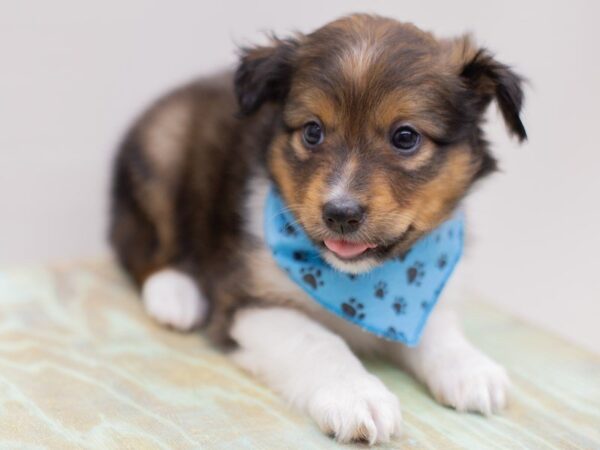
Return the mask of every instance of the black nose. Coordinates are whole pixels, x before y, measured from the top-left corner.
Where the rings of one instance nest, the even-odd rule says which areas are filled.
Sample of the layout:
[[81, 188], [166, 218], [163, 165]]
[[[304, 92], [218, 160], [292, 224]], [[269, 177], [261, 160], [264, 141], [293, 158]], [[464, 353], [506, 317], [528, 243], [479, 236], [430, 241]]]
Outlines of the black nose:
[[331, 230], [340, 233], [350, 233], [356, 231], [360, 226], [364, 218], [365, 212], [363, 207], [357, 202], [351, 199], [341, 199], [327, 202], [323, 207], [323, 220]]

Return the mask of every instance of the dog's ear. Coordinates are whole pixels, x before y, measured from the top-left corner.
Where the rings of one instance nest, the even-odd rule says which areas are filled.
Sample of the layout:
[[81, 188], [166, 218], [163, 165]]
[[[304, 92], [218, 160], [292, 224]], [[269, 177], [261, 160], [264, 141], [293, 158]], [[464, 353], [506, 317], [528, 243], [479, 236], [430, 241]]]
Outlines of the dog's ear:
[[476, 100], [483, 111], [493, 99], [495, 99], [509, 131], [521, 141], [527, 140], [527, 134], [520, 116], [524, 98], [522, 86], [524, 80], [508, 66], [497, 61], [488, 50], [476, 47], [468, 35], [458, 40], [453, 41], [453, 51], [455, 58], [459, 53], [461, 62], [459, 69], [460, 76], [467, 86], [476, 96]]
[[300, 40], [296, 38], [282, 39], [272, 37], [270, 45], [241, 49], [240, 62], [235, 74], [234, 84], [241, 115], [249, 115], [256, 111], [263, 103], [271, 101], [275, 102], [283, 100], [289, 91], [295, 56]]

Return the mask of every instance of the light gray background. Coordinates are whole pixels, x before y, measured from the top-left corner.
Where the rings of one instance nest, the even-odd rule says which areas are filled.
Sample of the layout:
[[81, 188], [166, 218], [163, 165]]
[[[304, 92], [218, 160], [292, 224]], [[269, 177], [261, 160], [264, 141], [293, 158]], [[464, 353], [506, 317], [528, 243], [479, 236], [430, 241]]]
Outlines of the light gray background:
[[86, 2], [61, 0], [32, 2], [23, 0], [0, 3], [0, 263], [4, 266], [51, 260], [89, 257], [106, 253], [107, 182], [111, 157], [123, 129], [145, 104], [159, 93], [198, 74], [207, 73], [234, 63], [235, 44], [261, 41], [260, 31], [310, 30], [338, 16], [353, 11], [375, 12], [411, 22], [445, 37], [470, 30], [503, 61], [512, 64], [531, 80], [524, 117], [531, 141], [521, 149], [506, 137], [496, 111], [491, 111], [488, 129], [504, 169], [470, 197], [471, 231], [475, 237], [467, 263], [470, 290], [508, 310], [600, 353], [600, 200], [600, 155], [597, 139], [600, 135], [600, 42], [598, 1], [545, 2], [421, 1], [213, 1], [130, 1]]

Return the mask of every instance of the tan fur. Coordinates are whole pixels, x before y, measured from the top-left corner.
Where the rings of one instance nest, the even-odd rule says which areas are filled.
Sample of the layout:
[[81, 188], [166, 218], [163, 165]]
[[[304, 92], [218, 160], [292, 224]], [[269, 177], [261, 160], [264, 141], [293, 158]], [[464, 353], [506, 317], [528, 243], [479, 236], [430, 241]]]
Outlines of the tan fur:
[[335, 103], [324, 91], [315, 88], [309, 84], [297, 83], [292, 88], [290, 95], [290, 105], [284, 112], [284, 119], [288, 126], [296, 128], [304, 124], [306, 117], [312, 114], [318, 113], [318, 117], [313, 117], [328, 125], [330, 131], [337, 126], [337, 118], [335, 114], [336, 108]]
[[474, 165], [468, 148], [463, 146], [454, 149], [450, 154], [446, 163], [437, 176], [418, 190], [407, 209], [412, 216], [415, 226], [420, 230], [430, 230], [446, 219], [451, 210], [448, 206], [455, 204], [456, 200], [464, 195], [464, 191], [469, 184], [478, 166]]
[[374, 224], [375, 229], [371, 234], [376, 234], [396, 236], [402, 235], [408, 228], [415, 217], [414, 212], [406, 208], [407, 199], [398, 199], [390, 187], [389, 180], [386, 180], [386, 175], [381, 173], [379, 175], [375, 173], [370, 188], [368, 199], [370, 207], [370, 218]]
[[392, 92], [383, 98], [373, 114], [374, 129], [386, 129], [395, 123], [406, 123], [414, 126], [422, 133], [428, 135], [438, 135], [444, 131], [436, 117], [431, 115], [431, 109], [436, 106], [425, 96], [430, 89], [425, 81], [419, 89], [403, 90]]
[[296, 204], [297, 185], [296, 187], [293, 177], [289, 177], [289, 168], [284, 159], [283, 152], [283, 145], [285, 145], [285, 138], [281, 135], [273, 144], [273, 150], [272, 155], [269, 161], [269, 169], [278, 183], [281, 191], [285, 198], [290, 199], [292, 205]]
[[313, 175], [305, 186], [301, 196], [297, 193], [295, 197], [296, 203], [290, 206], [291, 210], [295, 212], [296, 216], [302, 225], [309, 229], [314, 229], [316, 224], [321, 224], [322, 220], [322, 215], [321, 210], [325, 200], [323, 195], [326, 189], [325, 171], [321, 170]]
[[440, 47], [441, 47], [439, 63], [440, 67], [456, 72], [459, 72], [466, 63], [474, 58], [479, 49], [475, 44], [474, 37], [470, 34], [464, 34], [464, 35], [454, 38], [440, 40]]

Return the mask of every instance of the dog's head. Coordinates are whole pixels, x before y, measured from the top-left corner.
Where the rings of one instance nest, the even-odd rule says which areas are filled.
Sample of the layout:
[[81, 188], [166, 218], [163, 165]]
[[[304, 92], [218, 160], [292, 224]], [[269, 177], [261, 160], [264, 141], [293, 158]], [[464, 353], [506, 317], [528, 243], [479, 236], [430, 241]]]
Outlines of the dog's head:
[[267, 153], [268, 168], [287, 205], [306, 232], [322, 250], [324, 258], [340, 270], [356, 273], [367, 270], [384, 260], [403, 253], [420, 237], [446, 220], [475, 181], [494, 170], [496, 161], [489, 152], [480, 127], [485, 110], [492, 100], [496, 100], [509, 131], [522, 141], [527, 136], [519, 116], [522, 100], [521, 79], [506, 66], [496, 61], [486, 50], [477, 48], [468, 36], [452, 40], [440, 40], [412, 25], [374, 16], [354, 15], [330, 23], [310, 34], [283, 40], [273, 39], [270, 46], [245, 49], [236, 75], [235, 86], [242, 115], [253, 114], [266, 102], [279, 105], [281, 118]]

